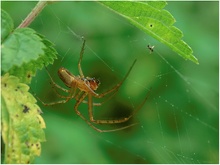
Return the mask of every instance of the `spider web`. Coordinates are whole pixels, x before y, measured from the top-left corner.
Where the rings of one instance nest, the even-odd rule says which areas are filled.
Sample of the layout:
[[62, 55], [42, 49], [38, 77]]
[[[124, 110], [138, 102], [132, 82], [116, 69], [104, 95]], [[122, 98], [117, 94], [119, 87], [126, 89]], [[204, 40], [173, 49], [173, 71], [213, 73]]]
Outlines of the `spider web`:
[[[49, 71], [55, 82], [59, 82], [56, 73], [59, 67], [64, 66], [74, 74], [78, 74], [77, 65], [80, 50], [82, 45], [81, 36], [86, 36], [86, 48], [83, 59], [82, 66], [85, 75], [93, 76], [99, 78], [101, 82], [99, 93], [104, 92], [122, 79], [135, 59], [137, 59], [137, 63], [115, 97], [100, 107], [94, 107], [96, 118], [111, 117], [112, 109], [115, 115], [127, 114], [136, 108], [143, 100], [151, 88], [150, 97], [141, 109], [128, 124], [137, 123], [137, 125], [122, 131], [100, 134], [80, 120], [73, 111], [74, 99], [69, 104], [43, 108], [45, 120], [47, 124], [47, 143], [43, 144], [43, 153], [36, 161], [36, 163], [218, 163], [219, 156], [218, 143], [218, 78], [218, 70], [211, 66], [206, 73], [206, 66], [203, 62], [198, 66], [189, 61], [185, 61], [160, 43], [130, 25], [127, 21], [108, 11], [98, 4], [87, 3], [61, 2], [47, 7], [32, 25], [38, 27], [39, 31], [44, 34], [55, 43], [59, 58], [54, 65], [49, 67]], [[43, 90], [36, 93], [44, 100], [54, 101], [56, 97], [52, 91], [46, 71], [41, 70], [31, 84], [36, 92], [41, 85]], [[213, 45], [209, 50], [214, 57], [206, 62], [217, 67], [218, 53]], [[81, 105], [80, 110], [87, 116], [87, 105]], [[147, 48], [148, 44], [155, 45], [154, 52], [150, 53]], [[110, 129], [119, 128], [116, 126], [102, 126], [103, 129]], [[69, 12], [67, 16], [63, 9]], [[91, 18], [85, 18], [91, 14]], [[202, 55], [201, 61], [205, 60]], [[125, 26], [127, 31], [123, 31]]]

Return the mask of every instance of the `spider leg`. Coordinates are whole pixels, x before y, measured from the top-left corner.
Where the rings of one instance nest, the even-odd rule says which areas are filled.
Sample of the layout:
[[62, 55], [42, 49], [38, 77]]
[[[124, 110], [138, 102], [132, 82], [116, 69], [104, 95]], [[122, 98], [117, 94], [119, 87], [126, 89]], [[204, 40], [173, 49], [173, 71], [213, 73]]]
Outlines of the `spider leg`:
[[80, 98], [81, 99], [78, 99], [74, 107], [74, 109], [77, 115], [81, 117], [80, 118], [84, 120], [87, 124], [97, 131], [100, 132], [101, 132], [103, 131], [97, 128], [93, 125], [92, 124], [92, 123], [87, 120], [78, 110], [78, 107], [83, 100], [84, 100], [87, 95], [88, 94], [84, 92]]
[[130, 73], [133, 67], [137, 60], [135, 59], [133, 63], [125, 76], [122, 80], [122, 81], [117, 84], [111, 89], [105, 92], [98, 95], [94, 95], [94, 97], [101, 98], [110, 93], [114, 91], [117, 92], [118, 91], [120, 87], [126, 79]]
[[80, 76], [83, 78], [84, 76], [81, 66], [81, 62], [83, 57], [85, 46], [85, 41], [84, 37], [82, 37], [83, 41], [83, 43], [80, 54], [80, 58], [78, 64], [78, 68]]
[[81, 99], [77, 100], [77, 102], [74, 107], [74, 109], [77, 115], [81, 117], [80, 118], [84, 120], [87, 124], [95, 130], [101, 133], [104, 132], [113, 132], [121, 130], [128, 128], [137, 124], [137, 123], [129, 125], [130, 126], [127, 126], [115, 129], [106, 130], [102, 130], [96, 127], [89, 121], [78, 111], [78, 107], [82, 101], [83, 101], [88, 94], [89, 93], [85, 93], [85, 91], [80, 98]]
[[67, 103], [71, 98], [74, 98], [76, 91], [76, 87], [74, 87], [70, 89], [69, 94], [70, 92], [69, 96], [63, 96], [57, 93], [58, 95], [59, 96], [66, 99], [62, 100], [60, 100], [55, 102], [47, 103], [43, 102], [38, 96], [37, 98], [43, 105], [48, 106], [59, 104]]
[[[72, 92], [74, 88], [74, 90], [73, 94], [72, 94], [68, 96], [64, 96], [59, 93], [56, 88], [53, 88], [54, 91], [58, 97], [62, 98], [66, 98], [67, 100], [67, 98], [72, 99], [76, 97], [78, 95], [75, 95], [77, 89], [76, 84], [73, 84], [73, 87], [69, 90], [67, 90], [67, 93], [71, 93], [71, 90]], [[79, 91], [78, 94], [80, 93]]]
[[51, 85], [54, 87], [52, 88], [56, 87], [62, 90], [63, 91], [68, 93], [68, 90], [64, 88], [63, 88], [57, 84], [55, 83], [48, 70], [46, 66], [45, 67], [45, 68], [47, 72], [47, 73], [49, 76], [51, 80], [50, 84], [51, 82], [52, 84]]
[[136, 114], [139, 109], [141, 109], [141, 108], [144, 104], [148, 98], [150, 93], [151, 89], [150, 90], [147, 94], [147, 95], [144, 100], [143, 100], [141, 104], [139, 104], [135, 110], [134, 110], [132, 114], [127, 117], [121, 118], [122, 119], [108, 120], [98, 120], [94, 119], [93, 115], [92, 106], [92, 95], [90, 94], [88, 94], [88, 99], [89, 109], [89, 113], [90, 121], [97, 124], [113, 124], [122, 123], [127, 121], [135, 114]]
[[126, 122], [128, 120], [129, 120], [132, 115], [131, 116], [119, 119], [111, 120], [98, 120], [94, 119], [93, 115], [92, 104], [92, 95], [90, 94], [88, 94], [88, 99], [89, 113], [90, 121], [97, 124], [114, 124]]
[[136, 114], [138, 110], [140, 110], [147, 100], [149, 98], [152, 88], [150, 88], [146, 95], [146, 96], [142, 102], [137, 106], [133, 112], [128, 118], [130, 118], [135, 114]]
[[62, 104], [68, 102], [70, 99], [70, 97], [69, 97], [64, 100], [60, 100], [56, 102], [46, 103], [42, 101], [39, 97], [36, 98], [45, 106], [49, 106], [58, 104]]

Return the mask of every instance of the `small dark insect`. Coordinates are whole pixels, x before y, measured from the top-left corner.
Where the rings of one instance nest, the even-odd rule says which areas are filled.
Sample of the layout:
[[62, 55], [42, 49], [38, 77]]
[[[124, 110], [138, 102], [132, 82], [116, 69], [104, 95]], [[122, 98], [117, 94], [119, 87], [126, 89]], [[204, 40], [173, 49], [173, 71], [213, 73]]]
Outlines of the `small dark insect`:
[[147, 47], [150, 51], [150, 54], [153, 53], [154, 47], [156, 46], [147, 45]]

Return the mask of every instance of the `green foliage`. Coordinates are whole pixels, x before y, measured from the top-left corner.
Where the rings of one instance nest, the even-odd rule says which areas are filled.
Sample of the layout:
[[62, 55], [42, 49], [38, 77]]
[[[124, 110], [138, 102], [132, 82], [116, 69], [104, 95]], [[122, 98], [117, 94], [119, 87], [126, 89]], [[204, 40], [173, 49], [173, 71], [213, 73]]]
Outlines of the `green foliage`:
[[[131, 58], [137, 58], [137, 63], [128, 79], [117, 94], [110, 102], [94, 109], [97, 117], [109, 117], [113, 111], [123, 112], [122, 101], [128, 108], [141, 102], [147, 89], [153, 86], [153, 91], [151, 96], [132, 122], [137, 122], [141, 124], [127, 130], [111, 133], [100, 134], [92, 129], [73, 112], [74, 100], [66, 104], [49, 107], [42, 106], [44, 112], [43, 117], [47, 124], [46, 137], [47, 135], [47, 143], [41, 143], [42, 147], [41, 155], [35, 159], [34, 163], [132, 163], [194, 163], [219, 163], [218, 110], [218, 74], [218, 37], [218, 2], [169, 2], [166, 8], [178, 20], [176, 24], [185, 34], [184, 40], [191, 42], [195, 54], [199, 55], [200, 66], [176, 57], [175, 53], [168, 50], [161, 44], [156, 43], [154, 52], [150, 55], [146, 47], [148, 43], [152, 43], [151, 38], [137, 28], [127, 24], [127, 20], [123, 20], [117, 15], [95, 2], [58, 2], [45, 8], [40, 17], [35, 20], [31, 27], [39, 33], [44, 33], [51, 41], [55, 41], [61, 57], [56, 64], [51, 65], [49, 69], [51, 75], [56, 79], [57, 67], [62, 65], [77, 74], [77, 65], [81, 42], [68, 29], [72, 30], [77, 35], [84, 35], [87, 39], [87, 45], [82, 65], [85, 75], [99, 77], [102, 84], [99, 88], [107, 89], [116, 82], [114, 78], [120, 75], [119, 80], [128, 69]], [[40, 71], [33, 79], [31, 88], [45, 101], [56, 101], [49, 84], [49, 79], [45, 71]], [[14, 19], [16, 26], [20, 23], [19, 15], [23, 19], [30, 9], [37, 2], [9, 2], [3, 1], [2, 6]], [[87, 105], [82, 105], [78, 109], [87, 116]], [[3, 113], [8, 111], [2, 111], [2, 120], [8, 120], [8, 112], [3, 118]], [[160, 2], [160, 9], [164, 8], [164, 3]], [[167, 62], [160, 58], [159, 52]], [[159, 3], [151, 3], [158, 7]], [[107, 67], [114, 68], [114, 72]], [[100, 128], [106, 129], [105, 125]], [[210, 8], [214, 10], [204, 10]], [[94, 152], [90, 152], [92, 147]]]
[[110, 1], [112, 2], [100, 2], [115, 12], [127, 19], [133, 24], [148, 34], [152, 36], [161, 42], [165, 44], [178, 54], [185, 59], [188, 59], [192, 61], [197, 64], [198, 64], [198, 62], [197, 58], [193, 56], [193, 52], [191, 48], [182, 40], [181, 39], [183, 36], [182, 32], [177, 28], [173, 26], [175, 20], [171, 14], [167, 11], [163, 9], [165, 7], [166, 3], [167, 2], [162, 1], [158, 2], [153, 1], [145, 2], [114, 2]]
[[31, 79], [35, 74], [38, 69], [42, 69], [43, 67], [53, 63], [54, 59], [56, 59], [56, 55], [57, 53], [55, 49], [53, 48], [53, 44], [49, 41], [44, 38], [44, 36], [41, 36], [39, 33], [38, 35], [42, 40], [41, 42], [46, 46], [44, 50], [44, 54], [39, 56], [36, 60], [32, 60], [27, 63], [23, 63], [20, 67], [16, 65], [12, 66], [9, 72], [11, 75], [15, 75], [20, 78], [22, 82], [30, 83]]
[[1, 22], [2, 20], [1, 24], [2, 22], [1, 37], [2, 42], [13, 29], [13, 21], [11, 17], [3, 10], [1, 10], [1, 18], [2, 16]]
[[9, 164], [22, 163], [29, 163], [33, 162], [34, 158], [40, 155], [41, 150], [41, 146], [40, 142], [45, 141], [45, 135], [42, 129], [46, 127], [44, 121], [40, 115], [41, 111], [39, 107], [35, 104], [36, 102], [35, 98], [28, 92], [29, 88], [26, 84], [20, 83], [18, 78], [13, 76], [9, 76], [9, 74], [7, 74], [2, 77], [1, 83], [2, 89], [2, 108], [1, 106], [2, 112], [2, 138], [5, 145], [5, 163]]
[[2, 49], [2, 69], [3, 73], [9, 72], [12, 75], [14, 75], [20, 78], [22, 82], [30, 83], [32, 75], [35, 75], [37, 69], [41, 69], [45, 65], [52, 64], [56, 56], [57, 52], [52, 48], [53, 44], [47, 40], [42, 36], [36, 33], [33, 29], [27, 28], [22, 28], [13, 30], [13, 23], [11, 18], [6, 12], [2, 11], [2, 20], [3, 24], [2, 29], [1, 38], [3, 38], [3, 42], [1, 43]]
[[32, 28], [24, 28], [14, 29], [13, 21], [9, 15], [5, 11], [1, 10], [2, 16], [2, 26], [1, 37], [2, 41], [1, 45], [2, 49], [2, 74], [4, 74], [1, 81], [2, 83], [2, 131], [2, 137], [5, 147], [4, 159], [5, 163], [32, 163], [35, 157], [40, 155], [41, 149], [41, 142], [45, 141], [45, 136], [42, 128], [45, 128], [45, 124], [43, 119], [40, 115], [41, 111], [39, 107], [35, 104], [36, 102], [35, 98], [28, 92], [29, 88], [27, 85], [19, 82], [30, 83], [32, 76], [36, 74], [37, 69], [42, 69], [43, 67], [53, 63], [57, 53], [53, 46], [54, 45], [43, 36], [36, 33]]
[[24, 63], [29, 63], [32, 59], [35, 60], [41, 55], [45, 52], [43, 50], [46, 46], [41, 42], [41, 38], [37, 35], [36, 34], [34, 30], [29, 28], [21, 28], [19, 29], [15, 29], [12, 33], [7, 35], [7, 38], [3, 41], [2, 46], [2, 70], [6, 72], [13, 66], [15, 65], [19, 67]]

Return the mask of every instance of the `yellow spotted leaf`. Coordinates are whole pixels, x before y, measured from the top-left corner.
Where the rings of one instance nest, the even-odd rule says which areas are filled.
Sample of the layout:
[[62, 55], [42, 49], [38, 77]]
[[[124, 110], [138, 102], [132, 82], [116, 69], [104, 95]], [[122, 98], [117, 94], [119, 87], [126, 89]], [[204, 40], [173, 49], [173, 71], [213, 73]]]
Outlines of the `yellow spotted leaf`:
[[36, 99], [28, 92], [29, 88], [26, 84], [20, 83], [18, 78], [14, 76], [10, 76], [9, 74], [5, 74], [1, 79], [2, 95], [1, 99], [2, 103], [2, 113], [1, 120], [2, 118], [1, 128], [1, 132], [4, 145], [4, 163], [10, 164], [14, 164], [33, 163], [35, 157], [40, 155], [41, 151], [41, 146], [40, 142], [45, 141], [45, 135], [43, 129], [45, 125], [44, 121], [40, 114], [42, 113], [40, 109], [36, 104]]

